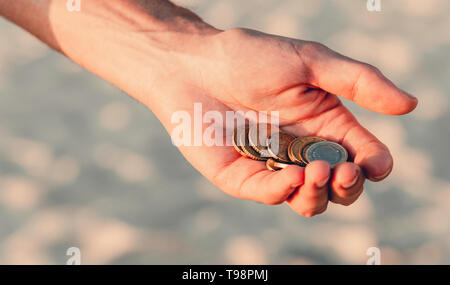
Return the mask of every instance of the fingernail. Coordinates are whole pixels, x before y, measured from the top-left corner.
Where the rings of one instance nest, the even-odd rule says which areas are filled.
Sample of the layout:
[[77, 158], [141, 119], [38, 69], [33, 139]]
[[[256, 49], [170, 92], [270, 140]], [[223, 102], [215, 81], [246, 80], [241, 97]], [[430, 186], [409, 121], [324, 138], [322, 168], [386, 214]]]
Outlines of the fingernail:
[[357, 169], [355, 169], [355, 176], [351, 181], [347, 183], [343, 183], [342, 186], [342, 187], [346, 189], [350, 188], [355, 185], [359, 177], [359, 170]]
[[346, 189], [350, 188], [355, 185], [358, 179], [358, 175], [356, 176], [355, 176], [353, 180], [347, 183], [342, 184], [342, 187]]
[[322, 188], [326, 186], [328, 182], [329, 178], [328, 176], [326, 179], [320, 182], [316, 183], [316, 187], [318, 188]]
[[382, 180], [388, 176], [392, 171], [392, 166], [388, 171], [383, 174], [378, 176], [374, 176], [373, 179], [376, 180]]

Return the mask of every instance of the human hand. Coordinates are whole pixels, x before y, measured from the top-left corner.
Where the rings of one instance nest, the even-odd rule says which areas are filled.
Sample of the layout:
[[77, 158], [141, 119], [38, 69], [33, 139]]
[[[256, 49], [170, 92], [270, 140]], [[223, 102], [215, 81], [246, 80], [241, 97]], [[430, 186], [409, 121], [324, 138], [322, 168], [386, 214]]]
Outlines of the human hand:
[[298, 136], [315, 135], [340, 143], [348, 149], [355, 162], [341, 163], [331, 171], [329, 164], [323, 161], [314, 161], [304, 168], [294, 165], [277, 172], [267, 170], [264, 163], [243, 157], [230, 146], [184, 146], [180, 148], [185, 157], [204, 175], [221, 189], [232, 196], [273, 205], [285, 202], [296, 212], [307, 217], [311, 217], [326, 210], [328, 201], [349, 206], [361, 195], [365, 178], [375, 181], [383, 180], [392, 170], [393, 160], [387, 147], [359, 124], [355, 118], [342, 104], [335, 94], [355, 102], [361, 106], [377, 112], [393, 115], [405, 114], [413, 110], [417, 103], [416, 99], [396, 87], [375, 68], [340, 55], [320, 44], [275, 36], [244, 29], [235, 29], [217, 34], [208, 40], [199, 57], [191, 56], [184, 60], [186, 69], [175, 75], [160, 81], [171, 86], [162, 91], [173, 100], [165, 100], [158, 108], [165, 109], [161, 118], [169, 131], [173, 128], [167, 115], [177, 110], [187, 110], [193, 115], [193, 103], [202, 103], [203, 111], [219, 111], [225, 116], [225, 111], [279, 111], [280, 128]]
[[393, 161], [387, 147], [360, 125], [352, 115], [341, 103], [336, 95], [352, 100], [363, 107], [380, 113], [398, 115], [410, 112], [416, 107], [417, 100], [396, 87], [375, 68], [340, 55], [317, 43], [285, 38], [244, 29], [220, 31], [203, 22], [198, 16], [165, 0], [129, 0], [107, 1], [95, 0], [83, 2], [82, 13], [69, 13], [63, 2], [47, 0], [38, 1], [17, 0], [13, 1], [0, 1], [0, 14], [26, 29], [54, 48], [89, 70], [114, 84], [148, 106], [158, 117], [170, 133], [175, 126], [170, 121], [175, 111], [188, 111], [194, 118], [193, 109], [194, 103], [202, 103], [203, 111], [219, 111], [225, 116], [225, 111], [279, 111], [281, 129], [298, 136], [315, 135], [341, 143], [348, 149], [355, 162], [341, 163], [331, 171], [329, 165], [322, 161], [311, 162], [305, 169], [294, 164], [278, 172], [268, 171], [263, 163], [243, 157], [230, 146], [181, 146], [180, 150], [193, 166], [225, 192], [233, 196], [269, 204], [287, 203], [294, 211], [308, 217], [321, 213], [326, 209], [328, 201], [349, 206], [362, 193], [365, 177], [375, 182], [384, 179], [392, 169]]

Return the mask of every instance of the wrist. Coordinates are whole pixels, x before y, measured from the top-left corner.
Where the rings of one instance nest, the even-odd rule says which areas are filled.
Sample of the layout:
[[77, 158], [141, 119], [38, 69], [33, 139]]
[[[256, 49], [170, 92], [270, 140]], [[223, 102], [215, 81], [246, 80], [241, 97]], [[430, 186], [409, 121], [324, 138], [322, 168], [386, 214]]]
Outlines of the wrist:
[[[186, 81], [191, 69], [195, 68], [197, 55], [207, 54], [212, 37], [221, 31], [206, 23], [196, 15], [188, 10], [164, 0], [147, 1], [143, 0], [120, 0], [109, 4], [97, 4], [107, 6], [105, 10], [120, 10], [119, 17], [108, 14], [108, 19], [112, 19], [112, 24], [107, 23], [108, 25], [99, 35], [114, 33], [114, 37], [109, 37], [104, 41], [109, 44], [111, 52], [110, 58], [115, 62], [115, 68], [110, 67], [99, 73], [100, 77], [112, 70], [117, 71], [106, 79], [119, 87], [138, 100], [150, 107], [150, 101], [161, 94], [158, 87], [162, 84], [176, 84], [181, 74]], [[105, 58], [98, 60], [100, 64], [111, 61]]]
[[128, 62], [134, 66], [134, 81], [136, 89], [130, 90], [129, 94], [137, 94], [143, 92], [136, 97], [142, 98], [142, 102], [152, 109], [154, 105], [152, 102], [156, 101], [161, 102], [163, 95], [166, 100], [178, 100], [178, 97], [184, 92], [171, 92], [167, 88], [174, 90], [180, 88], [185, 83], [189, 83], [193, 85], [199, 80], [199, 72], [205, 67], [205, 63], [211, 63], [211, 59], [217, 50], [217, 46], [216, 35], [221, 33], [221, 31], [203, 22], [199, 22], [196, 20], [178, 19], [173, 22], [162, 23], [164, 28], [160, 31], [145, 33], [139, 33], [133, 40], [137, 48], [131, 53], [133, 59]]
[[164, 0], [132, 0], [106, 1], [94, 0], [83, 5], [80, 13], [57, 13], [60, 19], [54, 19], [56, 23], [66, 23], [55, 25], [54, 31], [63, 53], [96, 74], [117, 86], [144, 104], [148, 105], [152, 91], [158, 92], [154, 83], [160, 83], [162, 78], [167, 82], [175, 82], [175, 78], [167, 81], [167, 76], [187, 70], [185, 62], [190, 55], [199, 52], [199, 47], [204, 46], [205, 40], [220, 31], [202, 21], [199, 17], [187, 10]]

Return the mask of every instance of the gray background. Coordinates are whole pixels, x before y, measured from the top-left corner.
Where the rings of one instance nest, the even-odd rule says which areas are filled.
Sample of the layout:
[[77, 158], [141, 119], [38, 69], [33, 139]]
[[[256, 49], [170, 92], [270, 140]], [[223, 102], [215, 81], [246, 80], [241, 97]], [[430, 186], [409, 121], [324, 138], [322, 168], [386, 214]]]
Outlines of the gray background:
[[319, 41], [344, 54], [375, 65], [401, 87], [419, 97], [420, 105], [414, 113], [401, 117], [388, 117], [369, 112], [346, 102], [365, 126], [379, 136], [391, 149], [395, 159], [395, 169], [389, 179], [380, 183], [368, 183], [360, 200], [350, 207], [331, 206], [325, 214], [309, 219], [297, 215], [286, 206], [267, 206], [226, 196], [195, 171], [171, 144], [169, 136], [152, 113], [114, 87], [89, 73], [54, 52], [12, 24], [0, 18], [0, 264], [63, 264], [67, 261], [66, 250], [73, 246], [80, 247], [83, 264], [207, 264], [216, 263], [239, 264], [365, 264], [368, 258], [365, 251], [372, 246], [380, 247], [382, 264], [450, 264], [450, 180], [449, 159], [450, 131], [448, 106], [450, 79], [450, 2], [443, 0], [382, 1], [382, 12], [367, 12], [365, 1], [302, 0], [278, 1], [197, 0], [176, 2], [192, 9], [210, 23], [222, 29], [241, 26], [292, 37]]

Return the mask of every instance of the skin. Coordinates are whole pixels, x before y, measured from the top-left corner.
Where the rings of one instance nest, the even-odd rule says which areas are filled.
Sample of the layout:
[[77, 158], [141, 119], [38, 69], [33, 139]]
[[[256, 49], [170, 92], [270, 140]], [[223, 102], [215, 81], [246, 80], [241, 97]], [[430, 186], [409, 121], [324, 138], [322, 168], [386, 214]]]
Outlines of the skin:
[[304, 168], [292, 165], [278, 172], [267, 171], [264, 163], [243, 157], [230, 146], [184, 146], [179, 149], [193, 166], [223, 191], [235, 197], [273, 205], [286, 203], [296, 212], [309, 218], [325, 211], [329, 202], [350, 206], [361, 195], [365, 179], [380, 181], [388, 176], [393, 166], [393, 159], [387, 147], [358, 123], [356, 119], [342, 104], [339, 97], [354, 101], [362, 107], [387, 115], [401, 115], [412, 111], [417, 106], [417, 99], [398, 88], [374, 67], [343, 56], [318, 43], [276, 36], [246, 29], [234, 29], [223, 31], [214, 28], [189, 11], [162, 0], [133, 1], [129, 0], [105, 1], [96, 0], [82, 1], [81, 12], [68, 12], [63, 1], [42, 0], [38, 1], [19, 0], [15, 1], [0, 0], [0, 14], [32, 33], [46, 43], [92, 72], [114, 84], [150, 108], [170, 133], [176, 125], [170, 123], [173, 112], [184, 110], [193, 115], [194, 103], [202, 103], [203, 112], [217, 111], [225, 115], [225, 111], [279, 111], [280, 126], [285, 131], [299, 136], [316, 135], [340, 143], [347, 148], [354, 161], [340, 164], [331, 172], [329, 163], [315, 160]]

